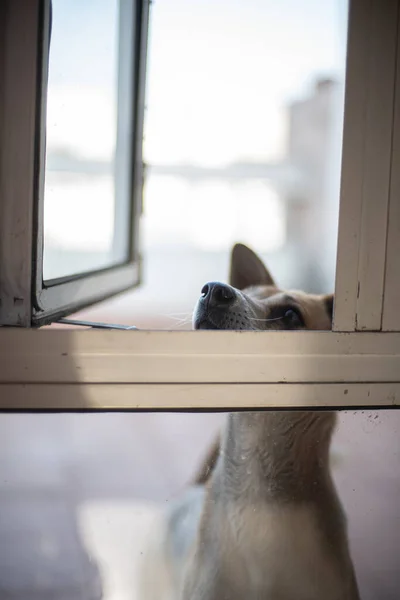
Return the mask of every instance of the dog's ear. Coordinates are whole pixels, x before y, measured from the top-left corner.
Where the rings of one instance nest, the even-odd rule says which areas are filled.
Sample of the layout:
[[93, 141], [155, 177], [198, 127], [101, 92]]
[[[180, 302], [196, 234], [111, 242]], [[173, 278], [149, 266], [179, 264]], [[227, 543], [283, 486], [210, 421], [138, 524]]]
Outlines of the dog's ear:
[[235, 244], [232, 250], [231, 257], [229, 284], [237, 289], [242, 290], [252, 286], [265, 285], [275, 286], [274, 280], [261, 260], [253, 251], [243, 244]]
[[324, 304], [325, 309], [329, 316], [332, 323], [333, 317], [334, 298], [334, 294], [327, 294], [322, 297]]

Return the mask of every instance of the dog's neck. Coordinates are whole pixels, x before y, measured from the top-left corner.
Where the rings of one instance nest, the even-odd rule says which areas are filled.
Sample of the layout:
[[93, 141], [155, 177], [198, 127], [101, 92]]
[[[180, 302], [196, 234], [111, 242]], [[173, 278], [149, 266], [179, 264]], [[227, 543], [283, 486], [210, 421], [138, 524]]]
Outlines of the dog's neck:
[[266, 412], [251, 412], [231, 413], [228, 417], [228, 423], [221, 449], [221, 455], [218, 467], [223, 493], [231, 497], [242, 495], [256, 496], [278, 501], [297, 502], [305, 501], [324, 493], [331, 484], [329, 469], [329, 449], [336, 418], [334, 412], [296, 411], [270, 411]]

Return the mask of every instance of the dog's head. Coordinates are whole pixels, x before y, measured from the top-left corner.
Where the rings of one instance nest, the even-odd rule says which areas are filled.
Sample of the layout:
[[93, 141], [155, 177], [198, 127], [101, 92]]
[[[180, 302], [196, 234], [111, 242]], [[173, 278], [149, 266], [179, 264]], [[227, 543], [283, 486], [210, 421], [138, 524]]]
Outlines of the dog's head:
[[300, 329], [321, 330], [332, 329], [333, 295], [313, 295], [298, 291], [284, 292], [278, 288], [266, 267], [254, 252], [242, 244], [235, 244], [231, 256], [230, 285], [217, 282], [206, 283], [203, 287], [193, 315], [193, 325], [195, 329], [234, 330], [296, 330]]

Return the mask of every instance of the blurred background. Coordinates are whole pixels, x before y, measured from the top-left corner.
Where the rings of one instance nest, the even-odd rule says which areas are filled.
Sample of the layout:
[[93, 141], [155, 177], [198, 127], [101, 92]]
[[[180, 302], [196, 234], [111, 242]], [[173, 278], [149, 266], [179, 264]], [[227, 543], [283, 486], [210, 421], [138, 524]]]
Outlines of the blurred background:
[[[205, 281], [227, 279], [230, 248], [237, 240], [249, 244], [264, 258], [280, 285], [318, 292], [334, 291], [346, 55], [347, 1], [335, 0], [155, 0], [151, 10], [144, 154], [147, 163], [140, 245], [144, 259], [143, 283], [138, 289], [76, 314], [77, 318], [122, 323], [150, 329], [190, 329], [190, 314]], [[220, 414], [0, 415], [0, 600], [92, 600], [140, 600], [135, 593], [135, 578], [155, 509], [172, 500], [185, 486], [225, 417]], [[45, 198], [44, 280], [109, 266], [120, 261], [127, 249], [126, 227], [117, 216], [123, 199], [116, 169], [118, 140], [120, 4], [117, 0], [54, 0], [49, 74]], [[399, 417], [396, 411], [343, 413], [334, 443], [334, 473], [349, 519], [351, 543], [363, 600], [395, 600], [400, 588], [400, 533], [397, 514], [400, 497]]]

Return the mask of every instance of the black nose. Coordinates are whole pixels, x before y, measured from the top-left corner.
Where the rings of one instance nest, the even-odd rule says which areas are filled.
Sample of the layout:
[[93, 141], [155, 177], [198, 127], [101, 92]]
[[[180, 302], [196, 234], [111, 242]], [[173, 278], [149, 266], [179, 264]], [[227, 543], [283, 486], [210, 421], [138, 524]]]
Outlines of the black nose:
[[201, 297], [203, 301], [207, 303], [211, 307], [218, 307], [227, 306], [233, 303], [236, 297], [236, 292], [231, 286], [224, 284], [216, 282], [209, 282], [204, 285], [201, 291]]

